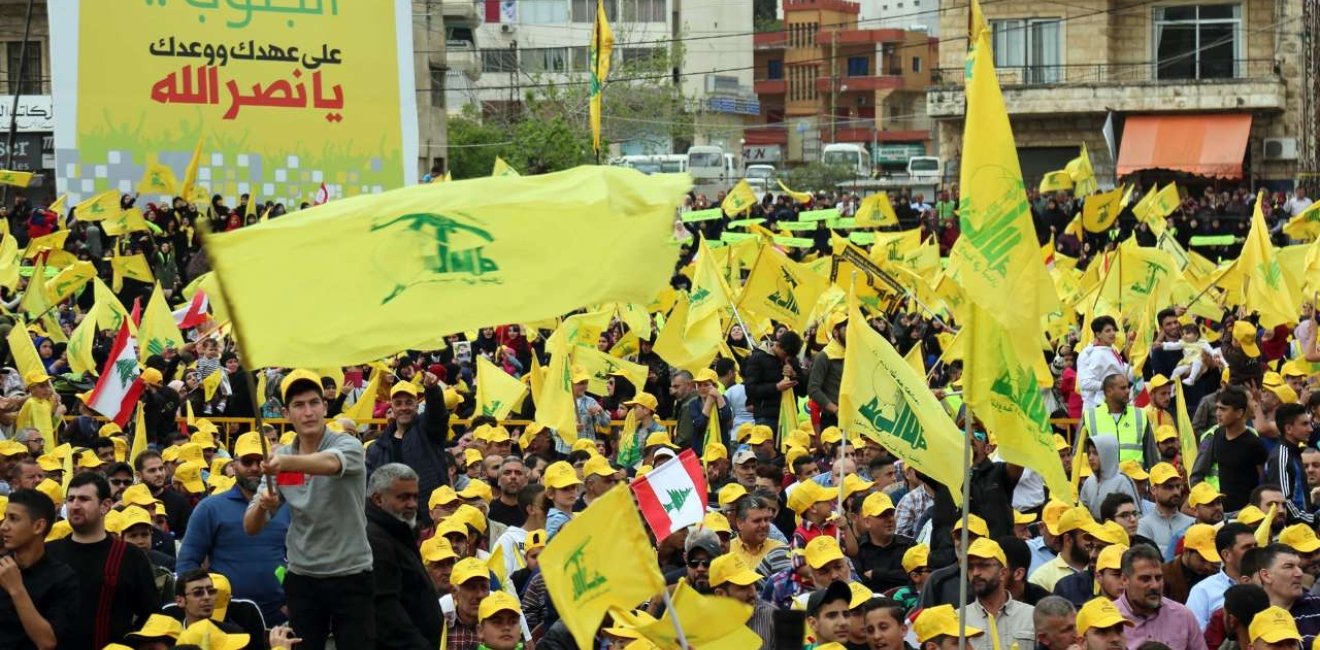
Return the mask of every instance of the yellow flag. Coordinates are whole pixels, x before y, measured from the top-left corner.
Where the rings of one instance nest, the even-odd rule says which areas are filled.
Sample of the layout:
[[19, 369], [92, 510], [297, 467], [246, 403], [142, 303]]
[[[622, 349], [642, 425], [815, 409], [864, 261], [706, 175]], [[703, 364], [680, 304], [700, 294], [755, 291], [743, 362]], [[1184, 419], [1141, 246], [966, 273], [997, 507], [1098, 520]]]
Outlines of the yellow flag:
[[541, 403], [541, 399], [540, 395], [544, 384], [545, 376], [545, 369], [540, 365], [539, 356], [533, 349], [531, 364], [531, 368], [528, 374], [529, 377], [528, 382], [533, 403], [538, 408]]
[[41, 257], [37, 257], [26, 289], [21, 297], [19, 304], [20, 309], [34, 319], [46, 314], [55, 303], [48, 294], [45, 267], [45, 260]]
[[94, 304], [70, 335], [66, 351], [70, 369], [76, 372], [88, 375], [95, 376], [99, 374], [92, 354], [97, 328], [96, 324], [99, 305]]
[[219, 282], [213, 272], [207, 272], [197, 277], [186, 286], [182, 293], [184, 300], [191, 300], [198, 291], [203, 291], [208, 298], [209, 307], [215, 319], [220, 322], [227, 322], [232, 320], [227, 310], [226, 303], [223, 293], [220, 289]]
[[202, 153], [204, 141], [204, 136], [199, 138], [192, 156], [185, 170], [185, 176], [178, 195], [189, 201], [193, 201], [198, 189], [197, 184], [198, 171], [202, 157]]
[[201, 382], [203, 389], [204, 398], [208, 403], [214, 398], [215, 394], [222, 382], [222, 376], [223, 370], [217, 369], [206, 376]]
[[1258, 195], [1253, 212], [1250, 231], [1237, 262], [1237, 272], [1245, 292], [1245, 306], [1260, 313], [1260, 324], [1270, 329], [1282, 324], [1297, 324], [1300, 310], [1295, 300], [1295, 293], [1282, 270], [1277, 252], [1270, 240], [1269, 230], [1265, 224], [1261, 206], [1266, 201], [1263, 189]]
[[129, 464], [134, 464], [138, 455], [147, 450], [147, 439], [148, 435], [145, 419], [145, 402], [141, 401], [138, 405], [134, 423], [134, 433], [128, 460]]
[[594, 152], [600, 152], [602, 102], [603, 86], [608, 75], [614, 42], [614, 37], [606, 16], [603, 0], [597, 0], [595, 19], [589, 50], [591, 73], [589, 88], [589, 113]]
[[918, 341], [909, 351], [904, 357], [904, 359], [917, 375], [925, 379], [927, 371], [925, 365], [922, 341]]
[[1197, 436], [1191, 422], [1185, 399], [1182, 381], [1174, 381], [1175, 389], [1175, 408], [1177, 412], [1177, 421], [1182, 459], [1182, 467], [1186, 468], [1188, 472], [1194, 467], [1198, 452]]
[[1086, 145], [1082, 142], [1079, 157], [1072, 160], [1066, 165], [1066, 170], [1074, 183], [1074, 195], [1078, 197], [1084, 197], [1098, 191], [1098, 184], [1095, 178], [1094, 172]]
[[1110, 229], [1113, 225], [1122, 209], [1122, 188], [1117, 188], [1110, 191], [1093, 195], [1086, 197], [1083, 207], [1082, 218], [1083, 225], [1088, 232], [1101, 233]]
[[178, 182], [171, 168], [158, 162], [150, 162], [145, 165], [144, 173], [137, 186], [137, 193], [144, 195], [156, 195], [175, 196]]
[[501, 157], [497, 156], [494, 163], [491, 175], [492, 177], [515, 176], [520, 176], [516, 169], [515, 169], [505, 161]]
[[722, 314], [730, 306], [731, 301], [728, 289], [704, 237], [698, 242], [698, 249], [689, 302], [689, 326], [710, 316]]
[[74, 210], [75, 219], [82, 221], [100, 221], [117, 215], [121, 210], [121, 193], [115, 190], [110, 190], [88, 198], [75, 205]]
[[97, 270], [91, 262], [79, 261], [61, 270], [54, 278], [46, 281], [46, 292], [52, 301], [58, 303], [78, 292], [93, 278], [97, 277]]
[[1083, 235], [1082, 215], [1079, 212], [1065, 227], [1064, 234], [1070, 234], [1080, 239]]
[[[702, 650], [737, 650], [762, 647], [762, 640], [746, 625], [753, 612], [753, 607], [733, 598], [702, 595], [684, 579], [679, 581], [672, 596], [674, 611], [681, 624], [687, 644]], [[639, 634], [660, 648], [677, 648], [682, 647], [672, 621], [667, 616], [646, 623], [636, 628]], [[754, 570], [754, 566], [743, 568]]]
[[855, 214], [855, 224], [859, 227], [880, 227], [898, 225], [898, 219], [889, 198], [885, 192], [878, 192], [864, 198], [860, 203]]
[[[70, 231], [66, 230], [60, 230], [50, 234], [31, 239], [24, 253], [24, 259], [30, 259], [35, 258], [38, 254], [44, 251], [50, 251], [51, 255], [56, 252], [62, 252]], [[59, 266], [52, 263], [50, 259], [46, 261], [53, 266]]]
[[[29, 427], [38, 429], [43, 438], [46, 450], [54, 450], [56, 445], [53, 411], [53, 404], [47, 400], [35, 397], [29, 397], [21, 406], [15, 421], [16, 430], [21, 430]], [[71, 476], [66, 457], [65, 488]]]
[[575, 400], [572, 389], [572, 369], [570, 348], [565, 338], [561, 337], [554, 341], [547, 341], [547, 352], [551, 355], [545, 378], [540, 389], [536, 404], [535, 420], [555, 430], [564, 442], [571, 444], [577, 440], [577, 413]]
[[1072, 178], [1066, 170], [1046, 172], [1042, 178], [1039, 188], [1039, 192], [1044, 193], [1070, 190], [1074, 186]]
[[660, 357], [671, 365], [695, 373], [709, 366], [718, 353], [723, 334], [718, 314], [713, 314], [702, 320], [689, 323], [689, 300], [687, 294], [681, 292], [673, 310], [658, 335], [653, 349]]
[[782, 191], [798, 203], [810, 203], [813, 199], [812, 193], [807, 192], [796, 192], [787, 187], [782, 181], [776, 181]]
[[971, 2], [973, 22], [966, 67], [966, 113], [961, 170], [961, 237], [949, 264], [970, 300], [998, 318], [1010, 336], [1034, 346], [1041, 336], [1042, 319], [1059, 308], [1057, 296], [1038, 252], [1034, 226], [1023, 183], [1015, 143], [991, 56], [991, 33], [977, 0]]
[[[358, 363], [433, 344], [437, 332], [465, 331], [498, 324], [536, 321], [592, 304], [649, 301], [670, 279], [679, 250], [672, 240], [673, 214], [690, 181], [677, 175], [642, 176], [633, 170], [607, 166], [593, 166], [537, 176], [469, 179], [461, 183], [426, 184], [332, 201], [307, 214], [206, 237], [207, 254], [225, 289], [225, 302], [247, 359], [252, 366], [321, 367]], [[343, 259], [361, 259], [367, 272], [347, 274], [338, 269]], [[336, 309], [325, 309], [325, 296], [336, 296]]]
[[138, 336], [140, 359], [145, 361], [150, 355], [163, 354], [166, 349], [171, 347], [181, 351], [185, 343], [158, 282], [154, 287], [151, 297], [142, 313]]
[[63, 227], [66, 216], [67, 209], [66, 206], [67, 194], [61, 194], [48, 208], [49, 211], [57, 215], [59, 218], [57, 223], [61, 227]]
[[612, 609], [628, 611], [665, 589], [665, 582], [655, 561], [625, 562], [622, 558], [653, 558], [656, 552], [650, 545], [627, 486], [620, 485], [613, 488], [563, 526], [542, 552], [540, 562], [547, 592], [579, 647], [589, 647], [605, 615]]
[[749, 210], [757, 203], [757, 198], [746, 179], [742, 179], [731, 189], [721, 203], [721, 209], [728, 217], [733, 217]]
[[1255, 538], [1258, 546], [1262, 548], [1266, 546], [1270, 543], [1272, 536], [1272, 528], [1273, 522], [1277, 514], [1277, 503], [1271, 505], [1263, 520], [1261, 520], [1254, 533]]
[[[128, 319], [129, 314], [113, 291], [98, 278], [92, 280], [93, 285], [97, 328], [103, 330], [118, 331], [124, 319]], [[129, 320], [130, 333], [136, 334], [137, 326]]]
[[[13, 326], [6, 338], [11, 354], [15, 361], [16, 368], [26, 381], [28, 377], [45, 374], [45, 370], [31, 337], [23, 321], [19, 319]], [[53, 449], [53, 446], [47, 449]]]
[[18, 285], [20, 278], [21, 257], [16, 240], [12, 235], [6, 233], [0, 237], [0, 285], [8, 289], [12, 292]]
[[791, 260], [783, 253], [771, 246], [764, 246], [761, 250], [738, 300], [737, 306], [740, 310], [789, 324], [795, 331], [805, 331], [816, 302], [830, 285], [829, 279], [816, 273], [805, 266]]
[[914, 228], [909, 230], [894, 232], [881, 232], [875, 233], [875, 242], [869, 250], [869, 257], [878, 262], [889, 262], [902, 263], [911, 255], [917, 252], [922, 243], [922, 228]]
[[916, 373], [884, 338], [870, 327], [853, 297], [850, 301], [844, 366], [839, 393], [839, 423], [844, 430], [863, 434], [891, 451], [908, 465], [947, 486], [956, 504], [961, 502], [963, 474], [960, 463], [948, 462], [949, 455], [963, 448], [963, 435], [946, 415], [926, 384], [924, 376]]
[[118, 236], [133, 232], [141, 232], [149, 230], [143, 214], [140, 209], [133, 207], [106, 218], [103, 222], [105, 234], [111, 236]]
[[150, 267], [144, 255], [139, 253], [134, 255], [122, 256], [117, 255], [110, 258], [112, 270], [112, 285], [116, 292], [122, 290], [123, 279], [127, 278], [143, 282], [153, 282], [155, 279]]
[[29, 187], [34, 176], [34, 173], [17, 171], [0, 170], [0, 185], [6, 185], [20, 187]]
[[628, 326], [629, 330], [641, 338], [650, 338], [652, 331], [652, 325], [649, 314], [644, 306], [631, 303], [617, 303], [616, 308], [618, 317]]
[[[371, 364], [371, 376], [367, 384], [354, 404], [343, 409], [343, 415], [351, 418], [360, 423], [373, 417], [373, 413], [383, 377], [388, 373], [383, 366], [376, 364]], [[264, 401], [264, 385], [258, 389], [258, 401]], [[266, 375], [263, 371], [260, 376], [264, 379]], [[477, 357], [481, 360], [485, 357]]]
[[1314, 202], [1302, 212], [1291, 219], [1284, 225], [1283, 232], [1294, 239], [1305, 240], [1315, 239], [1320, 236], [1320, 202]]
[[485, 415], [500, 420], [506, 419], [511, 411], [525, 396], [527, 388], [522, 382], [509, 375], [482, 355], [477, 355], [477, 362], [475, 383], [478, 415]]
[[1010, 334], [974, 303], [970, 309], [971, 319], [963, 325], [970, 335], [963, 383], [965, 398], [973, 416], [985, 425], [986, 430], [997, 437], [998, 453], [1005, 461], [1025, 467], [1031, 467], [1041, 475], [1052, 494], [1069, 497], [1063, 500], [1071, 502], [1076, 499], [1071, 485], [1054, 449], [1053, 432], [1032, 363], [1022, 352], [1034, 347], [1036, 356], [1042, 355], [1034, 338], [1029, 346], [1014, 345]]
[[643, 391], [649, 372], [648, 366], [631, 362], [600, 351], [594, 347], [577, 347], [572, 350], [573, 363], [582, 367], [590, 375], [588, 391], [594, 394], [602, 395], [607, 394], [608, 387], [607, 382], [610, 375], [618, 375], [633, 385], [637, 391]]

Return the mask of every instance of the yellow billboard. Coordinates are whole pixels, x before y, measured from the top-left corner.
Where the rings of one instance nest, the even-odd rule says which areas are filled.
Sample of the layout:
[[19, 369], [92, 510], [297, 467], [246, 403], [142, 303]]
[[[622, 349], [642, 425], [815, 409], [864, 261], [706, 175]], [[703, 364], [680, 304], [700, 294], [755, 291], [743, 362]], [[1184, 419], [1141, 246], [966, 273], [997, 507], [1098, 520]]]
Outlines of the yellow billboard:
[[202, 154], [196, 177], [199, 189], [224, 196], [232, 207], [240, 194], [291, 204], [311, 199], [323, 182], [332, 198], [375, 192], [416, 182], [417, 125], [413, 67], [411, 3], [406, 0], [50, 0], [57, 184], [74, 201], [110, 189], [132, 193], [148, 167], [165, 165], [181, 178], [200, 140]]

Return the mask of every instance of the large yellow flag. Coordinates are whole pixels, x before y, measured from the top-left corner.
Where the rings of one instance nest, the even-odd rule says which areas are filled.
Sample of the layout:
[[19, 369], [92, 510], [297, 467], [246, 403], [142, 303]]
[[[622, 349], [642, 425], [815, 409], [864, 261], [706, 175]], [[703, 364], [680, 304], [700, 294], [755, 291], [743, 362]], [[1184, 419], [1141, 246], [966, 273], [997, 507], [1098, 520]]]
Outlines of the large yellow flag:
[[1308, 240], [1320, 237], [1320, 202], [1315, 202], [1307, 208], [1287, 222], [1282, 229], [1284, 233], [1295, 239]]
[[[970, 336], [963, 383], [965, 398], [973, 417], [985, 425], [986, 430], [997, 437], [998, 453], [1005, 461], [1032, 469], [1041, 474], [1051, 493], [1071, 503], [1076, 497], [1055, 449], [1049, 418], [1031, 361], [1022, 356], [1023, 346], [1013, 344], [1011, 334], [974, 303], [970, 308], [971, 318], [963, 324]], [[1034, 338], [1026, 348], [1036, 347], [1034, 354], [1042, 355]]]
[[1074, 184], [1072, 178], [1067, 170], [1045, 172], [1039, 185], [1039, 192], [1044, 193], [1069, 190], [1073, 188]]
[[728, 217], [733, 217], [747, 211], [757, 203], [757, 198], [746, 179], [742, 179], [731, 189], [721, 203], [721, 209]]
[[84, 315], [82, 320], [69, 336], [66, 353], [71, 370], [86, 375], [95, 376], [99, 374], [92, 354], [97, 327], [96, 320], [100, 305], [95, 303], [90, 310]]
[[655, 353], [671, 365], [695, 373], [709, 366], [719, 352], [723, 334], [718, 314], [713, 314], [699, 321], [689, 323], [689, 300], [686, 293], [680, 293], [677, 301], [667, 320], [657, 336], [654, 348]]
[[[372, 418], [377, 399], [384, 376], [390, 373], [382, 364], [369, 364], [371, 371], [371, 377], [354, 404], [343, 409], [343, 415], [352, 418], [359, 423]], [[259, 402], [264, 400], [264, 387], [259, 387], [257, 392]], [[260, 377], [265, 378], [266, 373], [262, 372]], [[485, 359], [479, 355], [478, 359]]]
[[[675, 615], [680, 623], [687, 643], [702, 650], [742, 650], [762, 647], [762, 641], [746, 624], [753, 611], [753, 607], [733, 598], [703, 595], [682, 579], [675, 587], [672, 599]], [[678, 648], [682, 647], [672, 620], [667, 617], [647, 622], [636, 628], [637, 632], [660, 648]]]
[[116, 292], [122, 290], [123, 279], [127, 278], [143, 282], [153, 282], [155, 279], [150, 267], [144, 255], [140, 253], [132, 255], [122, 256], [117, 255], [110, 258], [112, 270], [112, 286]]
[[1113, 190], [1089, 196], [1085, 198], [1082, 215], [1083, 225], [1088, 232], [1101, 233], [1110, 229], [1113, 225], [1122, 209], [1122, 201], [1123, 191], [1120, 187]]
[[21, 257], [16, 238], [6, 233], [0, 236], [0, 285], [12, 291], [16, 288], [20, 279]]
[[566, 337], [560, 337], [554, 341], [547, 341], [547, 351], [550, 355], [550, 363], [536, 399], [536, 421], [554, 429], [562, 440], [570, 445], [577, 440], [577, 410], [572, 388], [572, 357]]
[[58, 303], [78, 292], [93, 278], [97, 277], [97, 270], [91, 262], [83, 261], [78, 261], [60, 271], [57, 275], [46, 282], [46, 290], [49, 297], [52, 301]]
[[964, 473], [958, 462], [949, 462], [950, 454], [962, 452], [963, 436], [929, 390], [923, 375], [917, 374], [889, 343], [869, 326], [853, 298], [850, 302], [843, 373], [839, 393], [839, 423], [845, 431], [860, 433], [884, 446], [910, 466], [947, 486], [956, 504], [960, 503]]
[[654, 561], [622, 561], [627, 558], [638, 559], [654, 558], [655, 552], [649, 542], [627, 486], [617, 485], [560, 529], [541, 554], [540, 562], [547, 592], [579, 647], [589, 648], [605, 615], [612, 609], [628, 611], [662, 591], [666, 583]]
[[730, 306], [731, 302], [728, 288], [704, 237], [699, 242], [689, 301], [689, 330], [693, 324], [713, 315], [720, 315]]
[[505, 419], [516, 405], [521, 402], [527, 391], [527, 386], [502, 370], [484, 356], [477, 355], [476, 383], [476, 396], [478, 415], [485, 415], [500, 420]]
[[93, 196], [75, 205], [74, 210], [74, 217], [79, 221], [100, 221], [117, 215], [121, 210], [121, 193], [116, 190], [110, 190]]
[[1277, 252], [1270, 240], [1269, 231], [1265, 223], [1261, 207], [1265, 200], [1265, 194], [1262, 189], [1256, 200], [1249, 233], [1236, 264], [1235, 276], [1239, 278], [1245, 294], [1244, 303], [1247, 308], [1259, 312], [1261, 325], [1271, 329], [1281, 324], [1297, 324], [1300, 310], [1295, 300], [1295, 293], [1282, 270]]
[[[92, 280], [93, 285], [97, 327], [104, 330], [118, 331], [124, 319], [128, 319], [129, 314], [113, 291], [98, 277]], [[129, 320], [130, 333], [136, 334], [137, 329], [136, 324]]]
[[147, 223], [140, 209], [135, 207], [124, 210], [120, 210], [118, 214], [107, 217], [103, 222], [105, 234], [111, 236], [118, 236], [132, 232], [148, 231]]
[[4, 170], [0, 170], [0, 185], [6, 185], [20, 187], [28, 187], [31, 183], [35, 173], [27, 172]]
[[[679, 249], [672, 239], [673, 213], [691, 183], [685, 176], [661, 174], [649, 176], [621, 167], [593, 166], [539, 176], [479, 178], [456, 183], [422, 184], [378, 194], [343, 198], [300, 213], [297, 219], [279, 219], [206, 238], [208, 256], [225, 289], [225, 300], [247, 362], [253, 366], [322, 367], [359, 363], [430, 345], [440, 332], [466, 331], [499, 324], [537, 321], [593, 304], [649, 301], [670, 279]], [[344, 259], [361, 260], [361, 272], [347, 274], [337, 271]], [[325, 296], [336, 296], [336, 309], [326, 309]]]
[[45, 374], [45, 370], [31, 337], [21, 317], [12, 327], [6, 338], [11, 354], [15, 361], [16, 368], [26, 382], [28, 377], [40, 374]]
[[167, 348], [182, 349], [185, 343], [158, 282], [154, 287], [151, 297], [143, 311], [138, 334], [139, 356], [143, 361], [152, 355], [163, 354]]
[[133, 465], [138, 455], [147, 450], [147, 428], [145, 420], [145, 401], [140, 401], [136, 413], [134, 423], [134, 431], [133, 438], [129, 454], [128, 462]]
[[1009, 335], [1034, 348], [1040, 339], [1042, 318], [1059, 308], [1052, 282], [1039, 255], [1031, 213], [1023, 183], [1015, 143], [991, 56], [991, 33], [977, 0], [971, 1], [972, 27], [966, 66], [966, 115], [963, 143], [960, 214], [962, 235], [949, 264], [970, 300], [1000, 319]]
[[595, 20], [589, 51], [591, 59], [591, 75], [589, 89], [589, 113], [594, 152], [600, 152], [602, 102], [603, 86], [608, 75], [614, 42], [614, 37], [606, 16], [603, 0], [597, 0]]
[[[66, 230], [60, 230], [49, 234], [34, 238], [30, 240], [24, 252], [24, 259], [32, 259], [44, 251], [48, 251], [52, 256], [56, 252], [64, 252], [65, 243], [69, 235], [70, 231]], [[47, 262], [54, 266], [60, 266], [55, 264], [48, 258]]]
[[798, 331], [805, 331], [816, 302], [830, 285], [829, 279], [816, 273], [805, 266], [791, 260], [776, 248], [766, 245], [761, 250], [738, 300], [737, 307], [747, 312], [786, 323]]
[[642, 391], [650, 372], [647, 366], [631, 362], [601, 351], [594, 347], [578, 347], [572, 349], [573, 363], [582, 367], [590, 376], [588, 387], [589, 392], [600, 395], [608, 394], [608, 378], [612, 375], [620, 376], [633, 385], [637, 391]]
[[137, 193], [144, 195], [155, 195], [176, 196], [178, 182], [171, 168], [158, 162], [150, 162], [145, 165], [144, 173], [137, 186]]
[[1194, 467], [1198, 452], [1198, 443], [1197, 436], [1190, 419], [1190, 414], [1187, 408], [1182, 382], [1174, 381], [1175, 389], [1175, 406], [1181, 453], [1181, 466], [1189, 471]]
[[197, 189], [197, 180], [204, 142], [204, 136], [199, 137], [192, 156], [185, 170], [185, 176], [178, 195], [191, 202]]
[[56, 302], [52, 300], [48, 292], [46, 276], [46, 266], [44, 256], [40, 256], [35, 259], [31, 277], [19, 303], [19, 309], [35, 319], [48, 313]]
[[859, 227], [880, 227], [900, 224], [889, 198], [885, 192], [878, 192], [864, 198], [859, 204], [855, 217], [855, 224]]

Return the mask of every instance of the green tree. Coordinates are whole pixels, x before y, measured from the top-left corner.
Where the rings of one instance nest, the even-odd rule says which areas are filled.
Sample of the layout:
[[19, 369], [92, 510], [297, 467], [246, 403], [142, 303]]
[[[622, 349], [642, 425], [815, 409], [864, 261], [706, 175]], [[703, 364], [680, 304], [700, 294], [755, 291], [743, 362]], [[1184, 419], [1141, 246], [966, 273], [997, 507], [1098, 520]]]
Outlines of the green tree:
[[796, 167], [789, 171], [787, 184], [794, 190], [815, 192], [820, 191], [833, 191], [839, 183], [851, 180], [855, 177], [851, 168], [845, 165], [829, 164], [818, 162], [814, 162]]
[[493, 123], [484, 123], [471, 111], [466, 111], [460, 115], [450, 115], [448, 122], [448, 133], [450, 149], [449, 165], [453, 178], [460, 179], [488, 176], [492, 169], [496, 156], [505, 153], [502, 143], [508, 139], [508, 134]]

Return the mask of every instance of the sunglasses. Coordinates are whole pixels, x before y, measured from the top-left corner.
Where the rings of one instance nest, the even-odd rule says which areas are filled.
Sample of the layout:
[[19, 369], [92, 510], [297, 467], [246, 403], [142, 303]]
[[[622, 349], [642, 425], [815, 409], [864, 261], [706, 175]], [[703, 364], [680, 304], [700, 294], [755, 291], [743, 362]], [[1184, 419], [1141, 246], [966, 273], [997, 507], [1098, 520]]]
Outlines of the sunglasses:
[[701, 567], [708, 568], [711, 564], [711, 560], [707, 559], [691, 559], [687, 561], [687, 566], [690, 568], [697, 568]]
[[213, 587], [209, 588], [197, 588], [190, 591], [189, 594], [194, 597], [213, 596], [217, 594], [218, 590]]
[[109, 479], [109, 483], [115, 486], [131, 486], [133, 483], [133, 479]]

